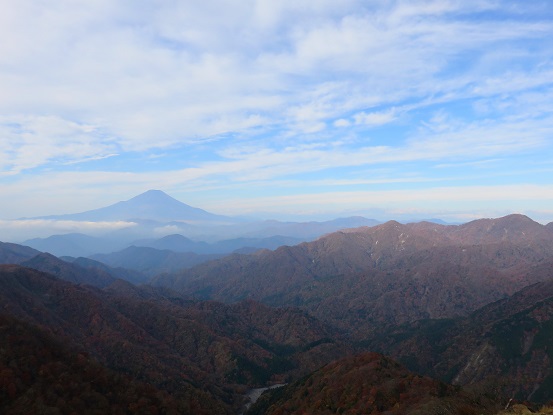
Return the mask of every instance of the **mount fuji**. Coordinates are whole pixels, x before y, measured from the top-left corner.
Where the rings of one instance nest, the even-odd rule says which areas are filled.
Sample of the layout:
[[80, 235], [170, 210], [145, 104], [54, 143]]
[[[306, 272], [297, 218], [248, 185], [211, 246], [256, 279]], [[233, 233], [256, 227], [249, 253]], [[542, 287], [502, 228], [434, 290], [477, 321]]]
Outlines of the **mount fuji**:
[[43, 219], [83, 221], [132, 221], [134, 220], [163, 222], [180, 221], [191, 223], [233, 223], [237, 221], [233, 218], [214, 214], [201, 209], [190, 206], [175, 199], [160, 190], [150, 190], [128, 200], [119, 202], [109, 206], [79, 213], [49, 216], [39, 218]]

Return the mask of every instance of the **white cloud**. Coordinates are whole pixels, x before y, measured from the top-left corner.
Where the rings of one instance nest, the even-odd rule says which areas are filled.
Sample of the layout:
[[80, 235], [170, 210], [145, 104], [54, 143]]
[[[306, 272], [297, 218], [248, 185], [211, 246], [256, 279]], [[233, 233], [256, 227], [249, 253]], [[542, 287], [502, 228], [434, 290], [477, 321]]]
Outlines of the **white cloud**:
[[60, 163], [76, 163], [92, 159], [107, 157], [113, 154], [115, 147], [109, 140], [105, 140], [95, 126], [89, 125], [83, 125], [54, 116], [16, 116], [10, 117], [2, 116], [0, 120], [0, 172], [12, 174], [43, 165], [52, 161]]
[[[4, 3], [0, 17], [0, 38], [10, 40], [0, 43], [0, 184], [7, 201], [0, 216], [15, 216], [22, 211], [32, 212], [40, 199], [41, 208], [50, 212], [87, 210], [97, 203], [163, 186], [183, 193], [234, 186], [246, 193], [248, 183], [268, 183], [275, 179], [301, 182], [300, 173], [388, 164], [391, 169], [404, 162], [433, 161], [442, 165], [540, 152], [550, 151], [552, 86], [553, 26], [546, 13], [536, 14], [536, 4], [473, 0], [405, 1], [383, 2], [314, 0], [296, 1], [247, 0], [240, 3], [220, 0], [139, 2], [102, 0], [82, 4], [67, 0], [49, 2], [25, 0]], [[164, 154], [179, 151], [183, 159], [181, 165], [164, 166], [162, 157], [157, 162], [165, 170], [142, 172], [142, 167], [124, 163], [129, 154], [153, 149]], [[371, 127], [389, 125], [406, 130], [396, 135], [374, 136]], [[105, 158], [98, 171], [79, 171]], [[468, 108], [476, 111], [469, 116], [458, 115]], [[352, 177], [336, 178], [349, 183]], [[458, 111], [451, 104], [467, 107]], [[496, 13], [502, 18], [486, 18]]]
[[336, 127], [349, 127], [351, 124], [352, 123], [348, 120], [343, 118], [341, 118], [337, 120], [332, 124]]
[[[468, 123], [452, 122], [455, 128], [450, 130], [431, 128], [422, 130], [408, 142], [385, 146], [379, 145], [367, 145], [361, 148], [349, 146], [348, 142], [338, 143], [315, 142], [308, 144], [290, 145], [280, 150], [269, 148], [261, 145], [248, 148], [236, 147], [220, 152], [220, 161], [199, 162], [193, 167], [160, 171], [136, 172], [83, 171], [79, 172], [43, 172], [40, 177], [24, 176], [9, 184], [4, 184], [2, 189], [5, 200], [13, 201], [15, 207], [8, 211], [10, 204], [3, 205], [0, 217], [35, 216], [49, 214], [72, 213], [99, 207], [129, 198], [148, 189], [161, 188], [169, 192], [186, 195], [186, 203], [203, 207], [203, 199], [197, 194], [210, 189], [219, 190], [231, 188], [247, 193], [253, 184], [259, 183], [263, 186], [276, 188], [278, 182], [273, 181], [285, 178], [298, 186], [308, 186], [315, 181], [302, 178], [296, 175], [349, 167], [387, 166], [390, 171], [383, 173], [389, 177], [406, 177], [400, 173], [402, 163], [439, 161], [438, 165], [448, 167], [460, 162], [468, 166], [482, 160], [508, 157], [547, 148], [553, 129], [553, 118], [543, 118], [538, 121], [515, 121], [507, 123], [485, 121]], [[418, 182], [424, 181], [426, 175], [421, 172]], [[443, 177], [449, 180], [453, 177]]]
[[[440, 19], [453, 13], [491, 8], [493, 1], [479, 7], [479, 2], [397, 2], [394, 7], [374, 8], [361, 2], [279, 2], [253, 1], [237, 4], [223, 1], [189, 2], [161, 2], [155, 7], [137, 7], [130, 3], [95, 2], [84, 7], [66, 1], [47, 6], [28, 0], [6, 6], [0, 32], [12, 42], [4, 42], [0, 55], [7, 69], [0, 74], [3, 92], [0, 107], [7, 116], [42, 116], [45, 112], [63, 114], [60, 118], [80, 124], [96, 125], [125, 150], [141, 150], [154, 147], [167, 147], [181, 141], [192, 141], [232, 131], [243, 131], [252, 127], [288, 123], [291, 117], [298, 132], [315, 133], [324, 128], [329, 118], [343, 118], [344, 112], [416, 94], [420, 96], [442, 90], [445, 84], [433, 76], [443, 70], [452, 56], [476, 49], [480, 55], [491, 45], [512, 39], [541, 36], [551, 33], [551, 24], [453, 22]], [[321, 87], [338, 78], [337, 89], [320, 96]], [[502, 83], [495, 88], [504, 88], [510, 83]]]
[[3, 241], [23, 241], [30, 238], [45, 237], [55, 234], [80, 233], [85, 233], [89, 235], [102, 235], [112, 231], [128, 228], [136, 226], [134, 222], [125, 222], [121, 221], [111, 222], [95, 222], [56, 220], [24, 219], [18, 220], [0, 220], [0, 230]]
[[395, 111], [396, 110], [392, 109], [385, 112], [374, 112], [370, 113], [362, 112], [355, 114], [353, 117], [357, 125], [377, 126], [389, 123], [396, 119]]

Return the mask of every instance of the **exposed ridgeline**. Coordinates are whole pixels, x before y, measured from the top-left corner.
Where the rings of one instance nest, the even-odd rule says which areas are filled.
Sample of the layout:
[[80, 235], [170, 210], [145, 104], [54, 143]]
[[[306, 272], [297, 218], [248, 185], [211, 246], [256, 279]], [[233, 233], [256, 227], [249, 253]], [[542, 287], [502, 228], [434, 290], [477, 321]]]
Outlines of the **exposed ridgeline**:
[[[76, 411], [90, 399], [104, 396], [99, 409], [107, 413], [119, 413], [105, 408], [129, 407], [129, 413], [147, 413], [152, 405], [163, 413], [186, 414], [234, 414], [244, 405], [243, 394], [247, 388], [271, 381], [285, 381], [309, 372], [346, 353], [348, 349], [332, 339], [332, 331], [304, 312], [296, 309], [272, 309], [254, 302], [242, 302], [231, 306], [213, 302], [188, 301], [151, 287], [140, 288], [118, 279], [104, 289], [67, 282], [45, 273], [15, 265], [1, 265], [0, 270], [1, 337], [0, 358], [0, 413], [39, 413], [46, 407], [67, 408], [68, 413]], [[88, 374], [79, 373], [80, 368], [89, 368], [102, 379], [82, 390], [78, 386], [90, 380]], [[122, 384], [129, 383], [128, 397], [122, 389]], [[36, 351], [40, 358], [32, 358]], [[121, 392], [121, 398], [112, 396]]]
[[530, 284], [546, 279], [547, 275], [527, 271], [533, 267], [553, 259], [553, 232], [551, 228], [541, 225], [522, 215], [510, 215], [499, 219], [484, 219], [457, 226], [447, 226], [424, 222], [404, 225], [394, 221], [372, 227], [365, 227], [332, 233], [312, 242], [248, 255], [235, 255], [206, 263], [178, 273], [160, 276], [153, 281], [154, 285], [168, 287], [198, 298], [231, 302], [249, 298], [274, 306], [299, 306], [320, 318], [357, 336], [362, 337], [379, 327], [430, 318], [447, 318], [463, 316], [489, 303], [503, 298]]

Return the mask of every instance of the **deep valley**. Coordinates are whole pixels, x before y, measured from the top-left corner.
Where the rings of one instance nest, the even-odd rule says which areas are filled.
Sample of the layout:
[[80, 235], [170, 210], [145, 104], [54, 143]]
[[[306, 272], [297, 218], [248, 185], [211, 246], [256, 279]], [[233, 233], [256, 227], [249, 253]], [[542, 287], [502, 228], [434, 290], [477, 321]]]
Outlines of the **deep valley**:
[[[369, 226], [347, 227], [290, 245], [207, 253], [218, 243], [197, 241], [181, 236], [148, 240], [148, 246], [128, 246], [124, 251], [85, 257], [57, 256], [18, 244], [0, 242], [0, 411], [11, 414], [43, 413], [242, 414], [249, 389], [287, 384], [264, 393], [246, 414], [381, 414], [496, 414], [507, 405], [522, 403], [534, 409], [553, 400], [553, 229], [520, 214], [454, 225], [423, 222], [402, 224], [394, 221]], [[266, 239], [277, 245], [291, 235]], [[185, 247], [201, 247], [205, 252], [187, 252]]]

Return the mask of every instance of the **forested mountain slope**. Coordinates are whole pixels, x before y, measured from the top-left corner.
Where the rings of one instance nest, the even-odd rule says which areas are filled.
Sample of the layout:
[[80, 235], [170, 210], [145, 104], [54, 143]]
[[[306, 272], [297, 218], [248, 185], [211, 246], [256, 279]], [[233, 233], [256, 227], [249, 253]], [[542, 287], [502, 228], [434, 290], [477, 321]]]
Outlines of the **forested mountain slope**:
[[465, 316], [480, 307], [507, 296], [528, 285], [542, 280], [542, 275], [526, 272], [529, 268], [553, 259], [553, 231], [521, 215], [511, 215], [503, 218], [478, 220], [461, 226], [445, 226], [427, 222], [403, 225], [393, 221], [378, 226], [354, 229], [333, 233], [312, 242], [249, 255], [234, 255], [200, 265], [174, 274], [162, 275], [153, 280], [154, 285], [168, 287], [199, 298], [231, 302], [249, 298], [274, 306], [299, 306], [335, 326], [364, 333], [376, 326], [404, 323], [421, 319]]
[[381, 351], [400, 360], [413, 370], [456, 384], [494, 383], [507, 395], [518, 399], [544, 403], [553, 400], [553, 261], [536, 267], [531, 272], [548, 276], [550, 280], [532, 285], [516, 293], [511, 297], [488, 305], [464, 318], [456, 320], [429, 320], [416, 322], [382, 332], [365, 342], [364, 346], [372, 350]]
[[[0, 266], [0, 293], [1, 313], [10, 319], [21, 320], [50, 334], [56, 342], [63, 343], [80, 352], [85, 352], [101, 366], [137, 381], [153, 385], [155, 389], [171, 394], [181, 407], [198, 409], [184, 413], [227, 414], [235, 413], [243, 404], [242, 394], [248, 386], [263, 385], [270, 380], [285, 381], [291, 377], [304, 374], [346, 353], [348, 348], [332, 340], [332, 332], [302, 311], [291, 309], [274, 310], [253, 302], [240, 303], [230, 306], [212, 302], [206, 303], [188, 301], [154, 292], [151, 288], [141, 289], [120, 281], [104, 290], [88, 286], [75, 285], [38, 271], [14, 265]], [[34, 383], [30, 380], [25, 388], [33, 388]]]
[[289, 415], [312, 414], [326, 415], [337, 414], [355, 415], [370, 414], [404, 415], [493, 414], [499, 407], [498, 400], [482, 395], [469, 393], [441, 382], [414, 374], [392, 360], [376, 353], [366, 353], [334, 362], [292, 384], [272, 391], [264, 396], [248, 411], [246, 415]]

